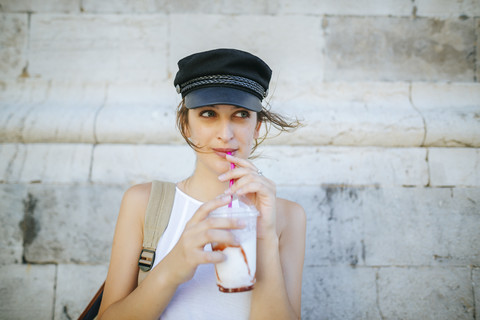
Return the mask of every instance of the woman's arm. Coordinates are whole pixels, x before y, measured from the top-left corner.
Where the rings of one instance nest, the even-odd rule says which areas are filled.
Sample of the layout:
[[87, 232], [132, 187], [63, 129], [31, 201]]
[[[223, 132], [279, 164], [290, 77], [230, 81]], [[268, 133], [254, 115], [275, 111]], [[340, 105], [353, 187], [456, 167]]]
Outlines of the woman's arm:
[[166, 305], [175, 291], [176, 286], [168, 281], [168, 272], [162, 272], [161, 268], [156, 268], [150, 272], [157, 274], [137, 288], [138, 266], [138, 258], [142, 249], [143, 237], [143, 228], [146, 209], [151, 188], [151, 184], [135, 185], [127, 190], [123, 198], [116, 226], [109, 269], [99, 314], [99, 319], [138, 317], [156, 319]]
[[295, 203], [279, 199], [277, 203], [277, 224], [280, 236], [278, 238], [274, 235], [258, 240], [257, 269], [257, 282], [252, 296], [251, 319], [301, 319], [301, 299], [302, 277], [305, 247], [306, 218], [303, 208]]
[[225, 159], [236, 164], [236, 168], [220, 176], [220, 181], [227, 181], [231, 179], [236, 179], [235, 183], [226, 193], [246, 196], [253, 202], [260, 213], [257, 223], [257, 282], [252, 294], [251, 319], [299, 319], [301, 315], [301, 289], [305, 247], [306, 219], [303, 208], [297, 204], [289, 201], [276, 198], [276, 186], [272, 181], [259, 174], [257, 169], [250, 161], [227, 155]]
[[222, 229], [229, 229], [242, 227], [232, 219], [214, 218], [208, 218], [209, 212], [221, 206], [225, 205], [230, 201], [230, 197], [225, 197], [212, 200], [202, 205], [187, 224], [178, 242], [172, 250], [149, 274], [137, 288], [138, 268], [137, 264], [143, 241], [143, 228], [145, 213], [152, 184], [133, 186], [125, 193], [120, 210], [113, 242], [111, 259], [101, 306], [99, 312], [99, 319], [157, 319], [169, 303], [178, 286], [192, 277], [198, 264], [220, 262], [224, 260], [223, 254], [218, 252], [207, 252], [202, 249], [209, 242], [217, 242], [234, 243], [234, 238], [230, 232]]

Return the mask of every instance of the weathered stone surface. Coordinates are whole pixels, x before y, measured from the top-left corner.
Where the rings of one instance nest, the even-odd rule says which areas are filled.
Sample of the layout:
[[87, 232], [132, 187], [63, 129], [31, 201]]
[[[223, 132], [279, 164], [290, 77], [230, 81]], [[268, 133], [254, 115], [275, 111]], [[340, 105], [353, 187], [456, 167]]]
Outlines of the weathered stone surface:
[[381, 17], [326, 17], [323, 22], [325, 37], [325, 80], [370, 80], [389, 81], [410, 80], [433, 81], [473, 81], [474, 77], [475, 32], [473, 19], [461, 20], [442, 20], [422, 18], [413, 19], [407, 18]]
[[[321, 29], [321, 21], [318, 17], [295, 15], [272, 16], [254, 15], [248, 16], [238, 15], [208, 15], [208, 19], [205, 15], [171, 14], [170, 39], [182, 39], [182, 41], [173, 41], [170, 45], [170, 54], [168, 58], [169, 74], [174, 75], [177, 70], [177, 61], [189, 54], [200, 51], [221, 47], [231, 47], [249, 51], [265, 60], [274, 71], [270, 92], [275, 92], [277, 83], [284, 82], [306, 85], [313, 81], [323, 80], [323, 35]], [[276, 38], [281, 38], [281, 41], [271, 41]]]
[[383, 15], [404, 16], [408, 16], [411, 14], [413, 7], [412, 2], [408, 0], [389, 0], [385, 1], [379, 0], [371, 0], [349, 1], [348, 0], [332, 1], [300, 0], [301, 1], [280, 0], [280, 13], [295, 14], [305, 14], [309, 15], [313, 14], [344, 15]]
[[167, 24], [165, 15], [66, 15], [37, 14], [32, 16], [30, 36], [30, 47], [29, 72], [31, 76], [45, 79], [72, 80], [80, 79], [93, 82], [104, 81], [141, 81], [162, 80], [166, 78]]
[[[16, 106], [23, 104], [28, 104], [35, 105], [47, 99], [52, 84], [51, 82], [37, 79], [27, 78], [20, 78], [18, 79], [9, 79], [0, 81], [0, 107], [4, 110], [9, 107]], [[0, 115], [4, 115], [2, 111]]]
[[480, 3], [476, 0], [463, 0], [459, 1], [439, 0], [415, 0], [416, 14], [420, 16], [447, 17], [457, 18], [458, 17], [465, 16], [469, 17], [476, 16], [480, 16]]
[[398, 268], [393, 267], [389, 268], [381, 268], [378, 272], [378, 297], [382, 318], [389, 319], [433, 319], [437, 320], [458, 319], [474, 320], [474, 308], [470, 275], [470, 269], [461, 267], [439, 268]]
[[16, 0], [2, 0], [0, 4], [0, 10], [7, 12], [67, 12], [74, 13], [80, 11], [80, 2], [82, 1], [76, 0], [24, 0], [20, 1]]
[[430, 176], [430, 186], [480, 186], [480, 149], [476, 148], [429, 148], [428, 157]]
[[[293, 90], [286, 87], [278, 88], [273, 98], [273, 111], [292, 117], [298, 117], [304, 126], [292, 133], [281, 135], [265, 142], [269, 144], [298, 145], [370, 146], [409, 147], [421, 145], [424, 135], [424, 126], [421, 116], [410, 104], [408, 83], [357, 83], [337, 82], [333, 83], [323, 82], [296, 86]], [[273, 130], [273, 136], [277, 133]]]
[[58, 269], [56, 289], [55, 310], [54, 320], [61, 320], [77, 319], [91, 300], [106, 277], [108, 269], [107, 265], [90, 266], [82, 265], [59, 264]]
[[33, 185], [28, 187], [29, 196], [36, 202], [35, 210], [31, 214], [31, 229], [35, 230], [29, 242], [25, 247], [25, 258], [28, 262], [37, 263], [104, 263], [108, 262], [115, 224], [123, 192], [127, 187], [110, 187], [90, 185], [74, 186]]
[[476, 315], [475, 319], [478, 319], [480, 315], [480, 268], [477, 267], [472, 269], [472, 280], [473, 290], [475, 298], [475, 301], [474, 301], [476, 309], [475, 312]]
[[472, 147], [480, 147], [480, 84], [476, 83], [437, 83], [433, 84], [429, 83], [414, 83], [412, 86], [412, 102], [422, 115], [425, 120], [426, 128], [425, 146], [451, 147], [465, 146]]
[[[476, 74], [475, 74], [477, 82], [479, 81], [480, 77], [480, 41], [476, 41], [476, 60], [475, 58], [476, 64]], [[475, 20], [476, 32], [476, 38], [479, 39], [480, 39], [480, 18], [476, 18]]]
[[88, 181], [92, 151], [92, 146], [80, 144], [75, 145], [69, 144], [0, 144], [0, 181], [12, 183], [22, 182], [31, 183], [47, 182], [69, 183], [84, 182]]
[[121, 12], [125, 13], [138, 12], [151, 12], [174, 13], [191, 13], [200, 14], [198, 13], [213, 14], [219, 13], [228, 14], [271, 14], [277, 12], [278, 0], [269, 1], [265, 0], [260, 1], [238, 0], [209, 1], [211, 2], [188, 0], [179, 1], [157, 0], [147, 0], [137, 1], [119, 0], [104, 2], [106, 1], [82, 0], [82, 8], [87, 12]]
[[302, 292], [302, 319], [320, 320], [325, 319], [381, 319], [376, 303], [375, 269], [369, 268], [353, 268], [346, 266], [338, 266], [334, 267], [304, 267], [304, 278]]
[[108, 97], [105, 105], [98, 114], [96, 125], [96, 137], [99, 143], [125, 143], [140, 144], [151, 143], [172, 144], [185, 143], [175, 126], [176, 120], [176, 107], [179, 103], [176, 91], [173, 86], [172, 82], [162, 82], [162, 83], [146, 85], [144, 84], [138, 85], [113, 85], [109, 86]]
[[307, 217], [307, 225], [305, 267], [340, 265], [365, 265], [364, 240], [363, 220], [361, 213], [363, 203], [362, 199], [364, 191], [356, 188], [330, 187], [290, 187], [280, 186], [278, 190], [278, 196], [297, 202], [305, 209]]
[[0, 79], [8, 79], [20, 77], [22, 75], [22, 71], [26, 66], [27, 57], [28, 27], [28, 16], [25, 14], [10, 14], [0, 13]]
[[259, 150], [261, 157], [255, 161], [265, 174], [281, 185], [320, 185], [324, 184], [375, 185], [410, 185], [421, 186], [426, 185], [428, 178], [428, 173], [426, 161], [426, 153], [424, 149], [414, 148], [381, 148], [309, 147], [265, 146]]
[[94, 151], [94, 157], [92, 171], [92, 182], [99, 183], [120, 183], [127, 184], [140, 183], [154, 180], [179, 181], [187, 177], [193, 172], [193, 168], [195, 161], [195, 157], [193, 152], [188, 146], [169, 146], [139, 145], [135, 146], [129, 145], [98, 145]]
[[54, 290], [55, 284], [55, 271], [56, 267], [53, 265], [22, 265], [14, 264], [12, 265], [0, 266], [0, 319], [53, 319]]
[[[21, 85], [20, 87], [43, 86], [46, 93], [40, 101], [31, 101], [31, 93], [26, 93], [17, 98], [11, 97], [2, 103], [6, 106], [0, 114], [0, 120], [2, 124], [0, 131], [0, 138], [5, 142], [56, 142], [95, 143], [94, 123], [96, 114], [104, 102], [105, 98], [105, 87], [97, 84], [93, 85], [77, 83], [48, 83], [31, 83], [26, 86]], [[41, 87], [35, 90], [41, 91]]]
[[364, 223], [363, 228], [365, 238], [363, 242], [365, 259], [367, 265], [467, 265], [480, 263], [480, 255], [477, 244], [480, 240], [480, 189], [464, 188], [430, 188], [394, 189], [384, 188], [374, 192], [360, 193], [359, 199], [363, 204], [358, 213]]
[[26, 191], [24, 186], [20, 185], [0, 185], [0, 212], [2, 224], [0, 235], [0, 246], [2, 249], [0, 252], [0, 265], [8, 264], [21, 263], [22, 261], [24, 237], [22, 227], [28, 225], [28, 221], [24, 220], [25, 212], [29, 210], [29, 203], [23, 201], [26, 197]]
[[469, 188], [364, 188], [327, 186], [323, 187], [291, 187], [279, 186], [278, 196], [295, 201], [303, 206], [307, 215], [307, 240], [305, 266], [351, 265], [356, 266], [421, 266], [428, 265], [437, 266], [480, 265], [480, 256], [477, 246], [480, 240], [480, 190]]

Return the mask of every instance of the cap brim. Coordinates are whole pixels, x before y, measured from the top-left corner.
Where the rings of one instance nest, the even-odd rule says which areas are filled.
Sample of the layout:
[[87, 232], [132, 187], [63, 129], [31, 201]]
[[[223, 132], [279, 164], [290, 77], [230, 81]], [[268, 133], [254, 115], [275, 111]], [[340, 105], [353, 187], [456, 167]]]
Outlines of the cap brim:
[[228, 105], [232, 105], [245, 108], [257, 112], [262, 110], [261, 100], [256, 96], [245, 91], [227, 87], [205, 87], [207, 88], [202, 88], [189, 92], [185, 97], [185, 104], [188, 109], [193, 109], [210, 105], [218, 105], [223, 104]]

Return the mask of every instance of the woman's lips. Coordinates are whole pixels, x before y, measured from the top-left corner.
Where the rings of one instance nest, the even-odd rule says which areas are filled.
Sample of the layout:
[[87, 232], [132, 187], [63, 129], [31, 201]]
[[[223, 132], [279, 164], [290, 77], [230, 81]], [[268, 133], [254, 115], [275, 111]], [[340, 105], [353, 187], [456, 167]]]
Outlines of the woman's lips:
[[229, 154], [229, 152], [233, 155], [235, 155], [235, 153], [237, 150], [238, 149], [224, 148], [212, 148], [213, 151], [219, 156], [223, 158], [225, 158], [228, 152]]

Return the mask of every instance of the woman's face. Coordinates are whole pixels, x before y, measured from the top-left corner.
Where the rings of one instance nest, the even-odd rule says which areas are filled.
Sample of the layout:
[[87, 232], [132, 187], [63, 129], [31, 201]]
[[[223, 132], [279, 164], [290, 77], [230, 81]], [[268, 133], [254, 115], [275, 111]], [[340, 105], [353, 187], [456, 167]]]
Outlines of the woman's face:
[[197, 165], [201, 164], [214, 171], [219, 174], [228, 170], [230, 165], [225, 158], [226, 152], [231, 152], [234, 156], [246, 159], [250, 155], [254, 140], [259, 136], [260, 123], [257, 123], [257, 113], [244, 108], [228, 105], [212, 105], [188, 110], [188, 121], [187, 136], [199, 149], [199, 153], [197, 150]]

